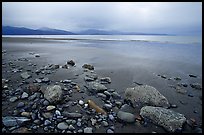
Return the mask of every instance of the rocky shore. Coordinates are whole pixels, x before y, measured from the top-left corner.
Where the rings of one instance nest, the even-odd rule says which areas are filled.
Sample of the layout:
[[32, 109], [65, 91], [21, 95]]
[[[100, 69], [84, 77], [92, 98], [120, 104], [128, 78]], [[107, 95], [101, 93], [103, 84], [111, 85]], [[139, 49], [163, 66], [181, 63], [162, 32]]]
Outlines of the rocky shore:
[[[67, 59], [64, 64], [54, 63], [44, 64], [41, 59], [41, 55], [35, 52], [28, 52], [27, 55], [31, 57], [13, 57], [11, 50], [2, 50], [2, 133], [111, 133], [130, 132], [135, 133], [140, 132], [159, 133], [176, 132], [181, 133], [185, 132], [196, 133], [202, 133], [202, 122], [198, 122], [193, 118], [179, 112], [179, 105], [172, 104], [172, 100], [164, 96], [158, 89], [151, 85], [138, 82], [133, 86], [126, 87], [121, 94], [113, 85], [112, 75], [106, 76], [99, 74], [93, 65], [86, 62], [81, 66], [77, 68], [78, 63], [72, 59]], [[195, 96], [202, 102], [202, 96], [190, 93], [185, 88], [190, 88], [195, 91], [202, 91], [202, 85], [199, 83], [178, 83], [183, 79], [180, 77], [176, 77], [154, 74], [154, 76], [167, 81], [174, 81], [174, 83], [169, 84], [169, 88], [173, 90], [177, 93], [190, 98]], [[198, 76], [190, 73], [188, 77], [195, 78]], [[185, 102], [181, 100], [181, 104], [185, 104]]]

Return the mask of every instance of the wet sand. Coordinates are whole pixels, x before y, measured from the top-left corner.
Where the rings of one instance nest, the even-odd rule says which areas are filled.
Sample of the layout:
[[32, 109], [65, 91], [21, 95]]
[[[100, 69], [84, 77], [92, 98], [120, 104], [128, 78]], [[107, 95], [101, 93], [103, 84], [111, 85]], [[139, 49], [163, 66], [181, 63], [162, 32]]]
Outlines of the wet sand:
[[[94, 96], [87, 93], [84, 87], [85, 83], [83, 79], [83, 70], [82, 65], [86, 63], [93, 65], [98, 76], [105, 77], [107, 76], [111, 78], [111, 83], [104, 85], [109, 89], [114, 89], [123, 97], [120, 102], [123, 102], [125, 89], [129, 87], [133, 87], [139, 85], [136, 83], [146, 84], [154, 87], [167, 98], [170, 103], [177, 105], [177, 108], [170, 108], [173, 110], [182, 114], [184, 114], [187, 120], [193, 118], [198, 125], [202, 125], [202, 90], [194, 90], [189, 84], [196, 83], [202, 84], [202, 66], [199, 62], [191, 60], [187, 61], [186, 54], [183, 53], [184, 58], [177, 58], [177, 53], [171, 58], [169, 54], [176, 48], [170, 47], [171, 52], [162, 52], [167, 50], [160, 48], [161, 54], [157, 56], [154, 55], [154, 50], [152, 50], [153, 46], [138, 51], [125, 49], [121, 46], [117, 46], [116, 49], [112, 46], [108, 47], [111, 42], [106, 45], [106, 42], [101, 43], [97, 46], [97, 41], [91, 42], [69, 40], [39, 39], [8, 38], [2, 38], [2, 50], [6, 50], [6, 54], [2, 54], [2, 63], [6, 65], [2, 67], [2, 78], [10, 79], [11, 90], [19, 88], [19, 84], [22, 80], [19, 73], [6, 72], [13, 69], [7, 65], [10, 60], [17, 65], [23, 67], [23, 71], [30, 69], [33, 76], [26, 81], [31, 82], [36, 78], [40, 78], [34, 72], [37, 68], [50, 64], [56, 64], [63, 65], [69, 60], [75, 60], [76, 66], [66, 69], [59, 68], [56, 72], [46, 75], [50, 79], [52, 83], [60, 82], [60, 80], [70, 79], [79, 84], [81, 88], [85, 90], [85, 93], [80, 93], [74, 92], [71, 98], [75, 101], [83, 97], [85, 101], [92, 98], [98, 104], [103, 104], [103, 102]], [[137, 123], [131, 124], [126, 124], [118, 122], [114, 122], [111, 124], [115, 126], [115, 133], [150, 133], [153, 131], [160, 133], [165, 133], [166, 131], [162, 128], [151, 123], [146, 126]], [[15, 107], [19, 101], [14, 103], [9, 103], [7, 98], [2, 98], [2, 115], [7, 116]], [[189, 85], [186, 89], [188, 93], [184, 94], [177, 93], [174, 88], [169, 87], [169, 85], [177, 86], [177, 83], [185, 83]], [[183, 132], [194, 132], [186, 123]], [[107, 128], [100, 128], [95, 130], [95, 132], [105, 132]], [[33, 52], [40, 55], [40, 57], [35, 57], [28, 52]], [[25, 58], [30, 61], [16, 61], [20, 58]], [[189, 77], [189, 74], [197, 75], [197, 78]], [[173, 77], [180, 77], [181, 81], [174, 80]], [[38, 66], [28, 66], [28, 63], [33, 63]], [[162, 78], [157, 75], [166, 75], [166, 79]], [[135, 110], [135, 114], [139, 114], [139, 110]], [[81, 108], [72, 108], [74, 112], [76, 110]], [[192, 93], [193, 97], [187, 96]], [[134, 58], [131, 53], [135, 53]], [[172, 78], [171, 81], [167, 79]], [[121, 53], [116, 52], [119, 50]], [[118, 44], [124, 44], [123, 42]], [[180, 102], [186, 102], [183, 104]], [[22, 87], [25, 88], [24, 84]]]

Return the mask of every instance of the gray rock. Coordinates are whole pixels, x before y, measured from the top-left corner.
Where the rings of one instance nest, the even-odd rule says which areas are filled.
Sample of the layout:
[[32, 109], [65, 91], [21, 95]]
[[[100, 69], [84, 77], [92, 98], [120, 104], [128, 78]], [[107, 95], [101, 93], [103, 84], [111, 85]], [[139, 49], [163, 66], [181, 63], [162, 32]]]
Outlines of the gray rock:
[[84, 101], [80, 100], [79, 101], [79, 105], [83, 105], [84, 103]]
[[127, 104], [123, 104], [120, 109], [120, 111], [131, 113], [134, 113], [135, 112], [135, 108], [134, 108]]
[[40, 57], [40, 55], [39, 54], [35, 54], [35, 57]]
[[140, 115], [144, 118], [145, 117], [151, 119], [153, 122], [154, 123], [159, 125], [163, 127], [169, 131], [170, 132], [175, 132], [177, 128], [178, 129], [182, 128], [183, 123], [187, 120], [186, 119], [183, 114], [178, 113], [173, 111], [169, 109], [167, 109], [160, 107], [144, 106], [146, 107], [142, 107], [140, 111]]
[[21, 96], [21, 100], [22, 99], [28, 98], [28, 93], [24, 92], [23, 93]]
[[52, 86], [49, 86], [45, 89], [47, 90], [42, 90], [43, 93], [45, 98], [51, 103], [55, 103], [61, 100], [62, 99], [62, 95], [63, 93], [61, 87], [62, 86], [56, 85]]
[[46, 77], [42, 79], [43, 80], [41, 81], [45, 83], [50, 82], [49, 78]]
[[10, 102], [14, 102], [19, 98], [15, 97], [13, 97], [9, 99]]
[[109, 77], [102, 77], [104, 78], [100, 78], [100, 79], [102, 82], [111, 83], [111, 78]]
[[104, 104], [103, 107], [107, 110], [111, 110], [112, 109], [112, 105], [110, 104]]
[[66, 122], [62, 122], [58, 124], [57, 127], [58, 128], [62, 130], [64, 130], [68, 129], [68, 124]]
[[25, 103], [23, 102], [19, 102], [17, 106], [17, 108], [20, 108], [25, 106]]
[[73, 81], [69, 80], [64, 80], [61, 82], [66, 83], [71, 83]]
[[54, 110], [56, 107], [52, 105], [50, 105], [46, 107], [46, 110], [49, 111]]
[[49, 105], [49, 101], [48, 100], [44, 100], [43, 103], [44, 107], [45, 106]]
[[120, 99], [121, 97], [118, 93], [114, 91], [114, 92], [111, 93], [112, 97], [115, 99]]
[[134, 122], [136, 117], [134, 117], [136, 116], [132, 114], [127, 112], [120, 111], [117, 113], [117, 117], [121, 120], [125, 122], [131, 123]]
[[72, 131], [73, 130], [75, 130], [75, 127], [73, 125], [69, 125], [68, 128], [68, 129]]
[[190, 77], [197, 78], [197, 76], [192, 74], [189, 74]]
[[138, 86], [131, 88], [127, 88], [125, 92], [125, 97], [126, 99], [131, 101], [133, 104], [134, 105], [140, 103], [142, 103], [142, 105], [148, 105], [157, 106], [168, 107], [170, 106], [168, 101], [158, 90], [151, 86], [145, 85], [140, 85], [142, 86]]
[[94, 81], [94, 78], [89, 77], [85, 76], [84, 79], [86, 81]]
[[104, 94], [109, 97], [111, 96], [111, 93], [107, 91], [104, 91]]
[[89, 90], [92, 92], [97, 92], [95, 93], [106, 91], [104, 90], [108, 90], [107, 89], [104, 85], [97, 82], [89, 82], [88, 85]]
[[186, 94], [187, 92], [188, 91], [184, 89], [179, 86], [176, 86], [176, 92], [182, 94]]
[[38, 83], [41, 83], [42, 81], [42, 80], [37, 78], [34, 80]]
[[61, 116], [61, 112], [58, 110], [56, 110], [55, 113], [57, 116]]
[[69, 118], [81, 118], [82, 116], [82, 114], [80, 113], [72, 113], [66, 112], [62, 112], [63, 115]]
[[25, 72], [21, 74], [21, 76], [23, 79], [27, 79], [31, 77], [31, 75], [30, 75], [26, 72]]
[[93, 133], [93, 131], [92, 127], [88, 127], [84, 128], [84, 133]]
[[80, 127], [82, 126], [81, 122], [77, 122], [77, 126]]
[[51, 124], [51, 121], [47, 120], [45, 120], [44, 123], [45, 127], [46, 126]]
[[28, 96], [28, 100], [30, 100], [30, 101], [35, 99], [36, 98], [38, 94], [36, 93], [35, 93], [29, 97]]
[[5, 116], [7, 117], [2, 117], [2, 121], [5, 126], [8, 127], [19, 126], [25, 122], [28, 121], [29, 121], [31, 120], [25, 117], [19, 117]]
[[113, 130], [109, 128], [110, 129], [107, 129], [106, 133], [114, 133], [114, 131]]
[[202, 89], [202, 86], [198, 83], [197, 83], [190, 84], [191, 87], [195, 89], [200, 90]]
[[108, 117], [111, 121], [114, 121], [115, 118], [114, 117], [112, 114], [109, 114]]
[[83, 133], [83, 131], [84, 130], [80, 129], [76, 132], [81, 133]]
[[81, 67], [84, 68], [91, 70], [94, 70], [94, 66], [89, 64], [85, 64]]
[[102, 98], [106, 99], [106, 95], [102, 93], [97, 93], [98, 98], [99, 97], [103, 97]]
[[107, 121], [102, 121], [102, 125], [105, 127], [109, 126], [109, 125]]

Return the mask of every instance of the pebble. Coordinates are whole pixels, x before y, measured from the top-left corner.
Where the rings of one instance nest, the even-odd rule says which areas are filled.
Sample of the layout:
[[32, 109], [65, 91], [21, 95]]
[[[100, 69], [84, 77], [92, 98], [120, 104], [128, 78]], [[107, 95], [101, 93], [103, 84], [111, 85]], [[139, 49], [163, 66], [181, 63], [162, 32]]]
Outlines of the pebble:
[[25, 103], [23, 102], [19, 102], [17, 106], [17, 108], [20, 108], [25, 106]]
[[107, 121], [102, 121], [102, 125], [105, 127], [109, 126], [109, 125]]
[[96, 124], [97, 120], [93, 118], [89, 119], [91, 120], [92, 126], [94, 126]]
[[38, 83], [41, 83], [42, 81], [42, 80], [37, 78], [37, 79], [34, 80]]
[[23, 93], [21, 96], [21, 100], [22, 99], [28, 98], [28, 93], [24, 92]]
[[192, 74], [189, 74], [190, 77], [197, 78], [197, 76]]
[[106, 133], [113, 133], [115, 132], [111, 129], [107, 129]]
[[173, 104], [172, 103], [171, 108], [177, 108], [177, 105]]
[[112, 105], [110, 104], [104, 104], [103, 107], [107, 110], [111, 110], [112, 109]]
[[162, 75], [161, 77], [165, 79], [166, 79], [166, 75]]
[[55, 113], [57, 116], [61, 116], [61, 114], [59, 110], [56, 110]]
[[122, 98], [121, 97], [118, 93], [114, 91], [112, 94], [113, 98], [118, 99]]
[[48, 100], [44, 100], [43, 103], [44, 106], [48, 106], [49, 105], [49, 101]]
[[114, 116], [111, 114], [109, 114], [108, 117], [111, 121], [114, 121]]
[[66, 83], [71, 83], [71, 80], [64, 80], [61, 82]]
[[31, 77], [31, 75], [30, 75], [26, 72], [25, 72], [21, 74], [21, 76], [23, 79], [27, 79]]
[[187, 95], [190, 97], [194, 97], [194, 95], [190, 93]]
[[109, 97], [111, 96], [111, 93], [107, 91], [104, 91], [104, 94]]
[[80, 100], [79, 101], [79, 105], [83, 105], [84, 103], [84, 101]]
[[10, 102], [14, 102], [19, 98], [15, 97], [13, 97], [9, 99]]
[[47, 111], [50, 111], [56, 108], [55, 106], [51, 105], [50, 105], [46, 107]]
[[126, 112], [120, 111], [117, 113], [117, 117], [122, 120], [126, 122], [130, 122], [130, 123], [135, 121], [135, 116], [133, 114]]
[[77, 126], [80, 127], [82, 126], [81, 122], [77, 122]]
[[84, 130], [80, 129], [76, 132], [81, 133], [83, 133], [83, 131]]
[[75, 130], [74, 126], [73, 125], [69, 125], [68, 129], [71, 130]]
[[97, 96], [100, 97], [104, 98], [105, 100], [106, 96], [106, 95], [102, 93], [97, 93]]
[[46, 126], [51, 124], [51, 121], [47, 120], [45, 120], [44, 123], [45, 127]]
[[62, 122], [58, 124], [57, 127], [58, 128], [62, 130], [64, 130], [68, 129], [68, 124], [66, 122]]
[[21, 116], [30, 117], [30, 112], [23, 112], [22, 111]]
[[45, 77], [47, 78], [43, 78], [42, 81], [42, 82], [46, 83], [50, 81], [49, 78]]
[[93, 128], [91, 127], [88, 127], [84, 128], [84, 133], [93, 133]]

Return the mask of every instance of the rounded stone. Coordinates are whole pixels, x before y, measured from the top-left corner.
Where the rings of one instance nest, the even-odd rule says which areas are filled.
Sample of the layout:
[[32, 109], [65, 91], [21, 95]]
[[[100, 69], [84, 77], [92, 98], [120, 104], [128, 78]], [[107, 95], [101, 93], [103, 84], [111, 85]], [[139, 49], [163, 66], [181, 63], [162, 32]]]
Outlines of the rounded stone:
[[46, 107], [47, 111], [50, 111], [55, 109], [56, 107], [52, 105], [50, 105]]
[[64, 130], [68, 129], [68, 124], [66, 122], [62, 122], [58, 124], [57, 127], [58, 128], [62, 130]]

